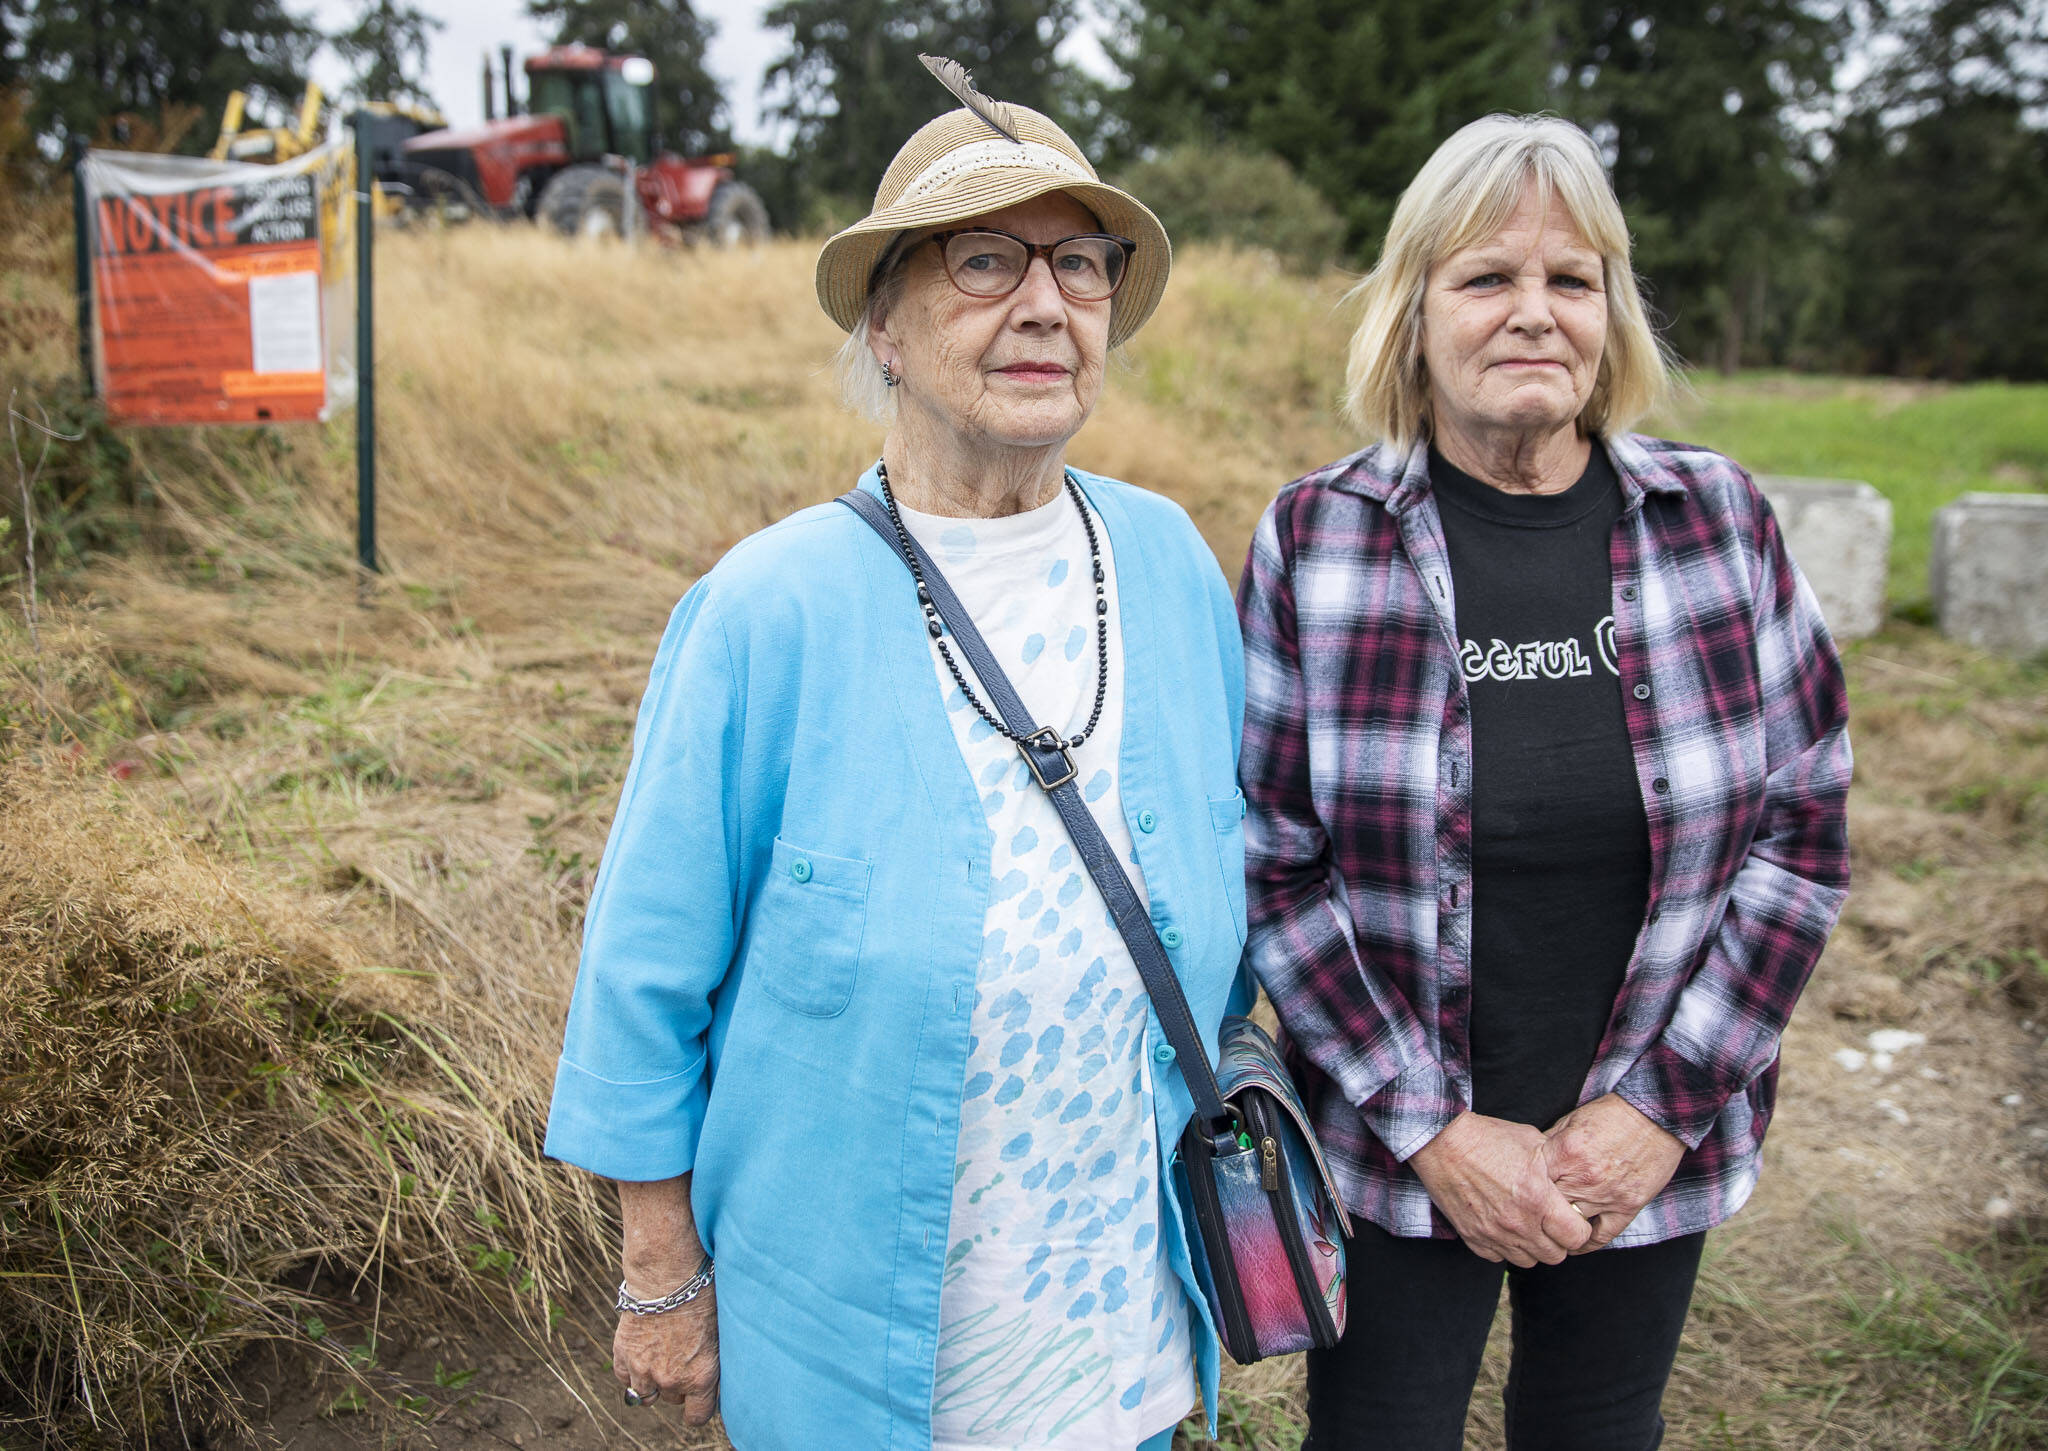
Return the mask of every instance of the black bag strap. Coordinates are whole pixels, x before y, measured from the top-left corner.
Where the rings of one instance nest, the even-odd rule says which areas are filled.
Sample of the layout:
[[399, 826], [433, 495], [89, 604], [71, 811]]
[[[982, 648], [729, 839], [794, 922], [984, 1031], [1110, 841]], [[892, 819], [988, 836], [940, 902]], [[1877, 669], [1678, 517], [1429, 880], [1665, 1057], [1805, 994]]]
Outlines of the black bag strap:
[[[1185, 997], [1143, 903], [1075, 785], [1075, 766], [1070, 754], [1059, 747], [1057, 732], [1036, 724], [936, 563], [914, 538], [909, 539], [935, 607], [1006, 725], [1020, 738], [1018, 747], [1038, 784], [1046, 790], [1111, 913], [1154, 1006], [1202, 1122], [1215, 1134], [1223, 1134], [1231, 1118]], [[873, 494], [857, 488], [837, 498], [869, 524], [901, 559], [900, 541], [885, 505]]]

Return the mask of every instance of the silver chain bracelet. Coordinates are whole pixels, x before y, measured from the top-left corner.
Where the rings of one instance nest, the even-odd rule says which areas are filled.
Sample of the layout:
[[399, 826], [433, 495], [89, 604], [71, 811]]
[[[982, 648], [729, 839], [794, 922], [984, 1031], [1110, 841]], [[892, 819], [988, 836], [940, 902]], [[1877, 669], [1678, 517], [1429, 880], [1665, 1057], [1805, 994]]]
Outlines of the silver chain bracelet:
[[675, 1290], [657, 1299], [637, 1299], [630, 1294], [624, 1280], [620, 1282], [616, 1304], [617, 1311], [638, 1316], [660, 1315], [674, 1310], [690, 1302], [711, 1286], [714, 1276], [714, 1263], [708, 1254], [695, 1274]]

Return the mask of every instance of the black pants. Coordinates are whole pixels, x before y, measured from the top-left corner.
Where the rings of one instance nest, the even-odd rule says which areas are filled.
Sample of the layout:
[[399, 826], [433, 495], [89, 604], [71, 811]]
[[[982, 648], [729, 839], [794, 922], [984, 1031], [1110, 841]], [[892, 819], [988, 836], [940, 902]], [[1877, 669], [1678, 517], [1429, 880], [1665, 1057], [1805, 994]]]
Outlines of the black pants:
[[1302, 1451], [1460, 1451], [1467, 1411], [1505, 1276], [1511, 1302], [1513, 1354], [1504, 1394], [1507, 1451], [1652, 1451], [1662, 1441], [1661, 1399], [1679, 1343], [1705, 1238], [1704, 1232], [1646, 1247], [1606, 1250], [1527, 1270], [1484, 1261], [1456, 1240], [1401, 1239], [1358, 1219], [1356, 1237], [1347, 1241], [1348, 1312], [1346, 1333], [1337, 1348], [1307, 1354], [1309, 1429]]

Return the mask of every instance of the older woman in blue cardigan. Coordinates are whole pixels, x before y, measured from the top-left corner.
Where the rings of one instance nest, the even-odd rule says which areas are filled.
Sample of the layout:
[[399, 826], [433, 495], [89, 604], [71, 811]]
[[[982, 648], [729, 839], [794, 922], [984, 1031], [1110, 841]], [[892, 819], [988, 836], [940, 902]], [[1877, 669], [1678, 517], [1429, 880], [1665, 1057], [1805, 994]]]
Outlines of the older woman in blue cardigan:
[[[1163, 1448], [1201, 1389], [1215, 1406], [1216, 1341], [1194, 1278], [1168, 1156], [1192, 1105], [1134, 964], [1070, 838], [972, 671], [928, 620], [905, 559], [848, 507], [810, 508], [740, 544], [684, 597], [661, 644], [637, 726], [633, 761], [592, 900], [546, 1151], [618, 1182], [625, 1240], [616, 1364], [629, 1404], [670, 1400], [694, 1423], [720, 1410], [736, 1447]], [[858, 481], [946, 573], [1033, 716], [1061, 733], [1088, 804], [1140, 891], [1210, 1050], [1225, 1010], [1245, 1001], [1242, 803], [1234, 778], [1244, 682], [1233, 603], [1215, 559], [1177, 505], [1065, 465], [1064, 450], [1097, 401], [1107, 352], [1142, 325], [1165, 287], [1169, 244], [1149, 210], [1097, 179], [1069, 137], [1035, 111], [994, 104], [995, 122], [955, 110], [914, 135], [883, 180], [872, 216], [827, 243], [818, 267], [820, 301], [848, 333], [848, 390], [889, 419], [881, 461]]]

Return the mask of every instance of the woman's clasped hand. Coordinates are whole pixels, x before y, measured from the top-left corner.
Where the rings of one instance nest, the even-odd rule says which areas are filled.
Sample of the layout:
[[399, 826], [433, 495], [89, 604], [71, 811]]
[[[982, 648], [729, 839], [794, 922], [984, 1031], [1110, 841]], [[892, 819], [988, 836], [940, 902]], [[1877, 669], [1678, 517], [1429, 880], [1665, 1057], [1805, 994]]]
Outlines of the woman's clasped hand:
[[1685, 1153], [1685, 1145], [1618, 1095], [1610, 1092], [1581, 1106], [1552, 1127], [1545, 1136], [1546, 1167], [1555, 1189], [1591, 1222], [1592, 1233], [1572, 1251], [1580, 1254], [1604, 1248], [1666, 1187]]
[[1604, 1248], [1669, 1181], [1685, 1147], [1616, 1095], [1608, 1094], [1576, 1110], [1546, 1133], [1524, 1124], [1464, 1111], [1410, 1160], [1434, 1201], [1464, 1241], [1481, 1258], [1527, 1267], [1561, 1263], [1567, 1256]]
[[1531, 1126], [1467, 1112], [1462, 1113], [1410, 1160], [1432, 1198], [1468, 1246], [1483, 1258], [1528, 1267], [1538, 1263], [1557, 1264], [1584, 1245], [1592, 1229], [1550, 1178], [1545, 1135]]

